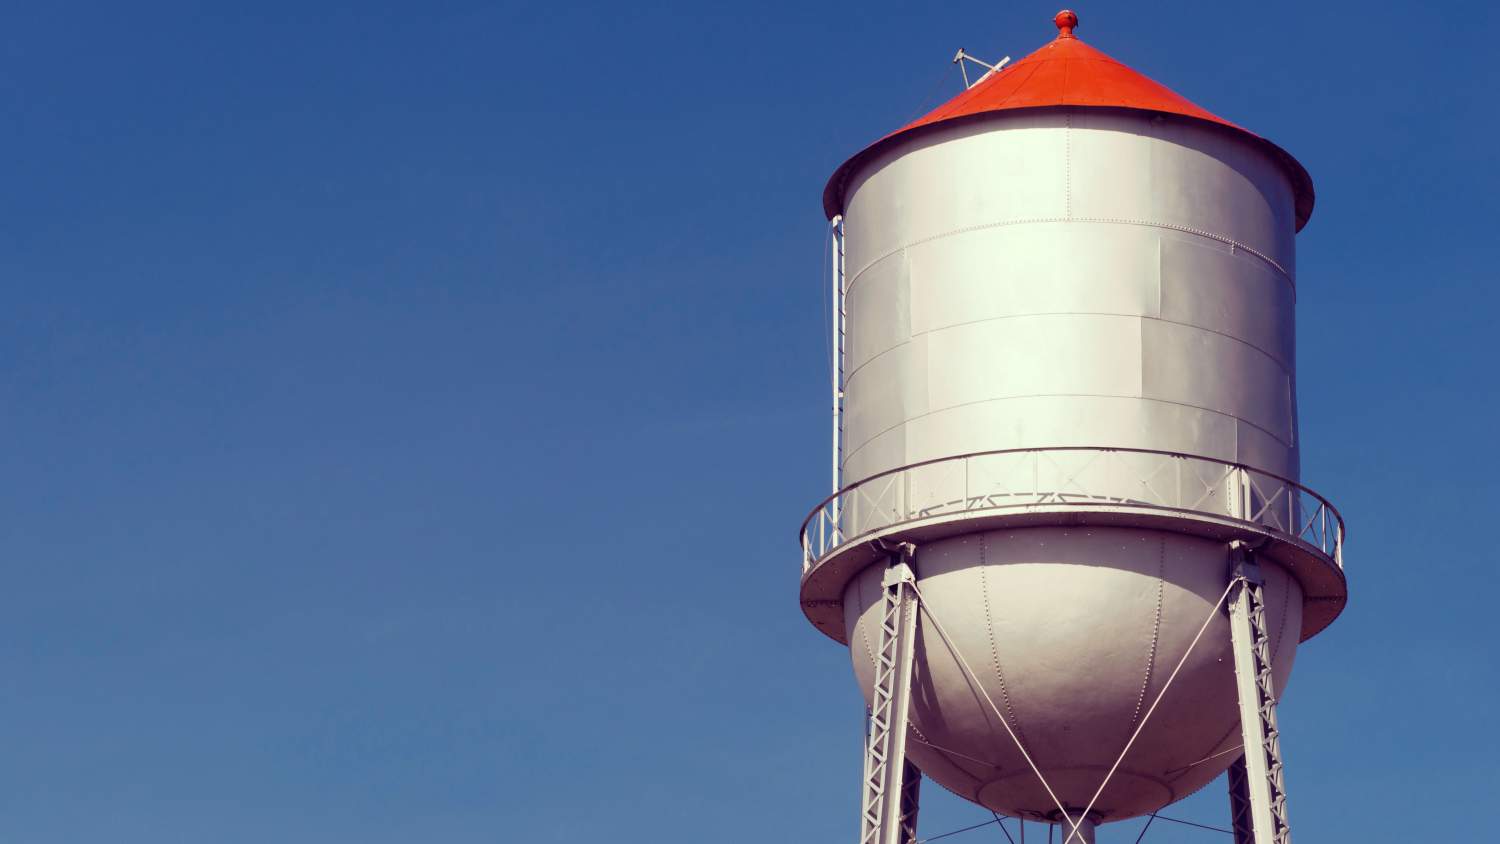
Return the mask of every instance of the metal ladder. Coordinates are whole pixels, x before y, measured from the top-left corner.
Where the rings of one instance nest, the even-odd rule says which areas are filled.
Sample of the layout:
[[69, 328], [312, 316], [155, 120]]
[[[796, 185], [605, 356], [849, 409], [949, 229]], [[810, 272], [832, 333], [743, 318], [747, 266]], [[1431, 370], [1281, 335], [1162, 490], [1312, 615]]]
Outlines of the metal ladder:
[[[845, 275], [845, 239], [843, 218], [841, 214], [831, 220], [831, 280], [832, 320], [831, 333], [832, 343], [830, 364], [832, 401], [832, 459], [831, 476], [832, 493], [838, 493], [842, 487], [842, 473], [845, 397], [844, 393], [846, 336], [847, 323]], [[838, 543], [839, 519], [839, 500], [832, 501], [836, 545]]]

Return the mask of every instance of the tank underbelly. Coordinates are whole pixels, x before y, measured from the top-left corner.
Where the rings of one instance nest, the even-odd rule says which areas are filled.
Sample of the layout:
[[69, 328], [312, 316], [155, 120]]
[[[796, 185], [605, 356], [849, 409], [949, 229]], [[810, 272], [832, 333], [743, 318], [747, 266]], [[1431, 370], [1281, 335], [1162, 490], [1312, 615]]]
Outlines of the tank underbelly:
[[[926, 776], [962, 797], [1004, 814], [1045, 819], [1057, 809], [985, 697], [994, 704], [1068, 809], [1083, 808], [1089, 802], [1205, 621], [1209, 625], [1093, 810], [1099, 820], [1117, 820], [1151, 812], [1188, 795], [1218, 776], [1239, 754], [1240, 740], [1228, 620], [1216, 606], [1228, 582], [1228, 554], [1224, 543], [1183, 534], [1134, 528], [1035, 527], [972, 533], [920, 545], [914, 563], [924, 604], [918, 629], [908, 754]], [[855, 675], [870, 701], [882, 566], [867, 568], [849, 583], [842, 602]], [[1301, 628], [1302, 590], [1282, 569], [1268, 563], [1265, 589], [1276, 689], [1286, 688]], [[939, 620], [979, 684], [978, 688], [936, 631], [931, 618]]]

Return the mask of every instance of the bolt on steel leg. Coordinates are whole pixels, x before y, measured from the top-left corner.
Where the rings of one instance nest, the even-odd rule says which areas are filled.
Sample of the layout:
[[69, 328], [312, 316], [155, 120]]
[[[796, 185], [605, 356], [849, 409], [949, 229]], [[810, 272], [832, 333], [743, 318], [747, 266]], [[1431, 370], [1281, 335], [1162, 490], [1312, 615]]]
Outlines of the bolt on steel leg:
[[877, 650], [861, 800], [861, 844], [910, 844], [915, 841], [919, 772], [905, 758], [914, 657], [917, 608], [914, 576], [910, 563], [915, 546], [903, 543], [891, 558], [882, 583], [879, 642]]
[[1291, 844], [1276, 715], [1276, 700], [1266, 624], [1263, 579], [1252, 551], [1242, 542], [1231, 543], [1234, 587], [1229, 609], [1231, 633], [1244, 752], [1244, 756], [1230, 771], [1230, 794], [1236, 844]]

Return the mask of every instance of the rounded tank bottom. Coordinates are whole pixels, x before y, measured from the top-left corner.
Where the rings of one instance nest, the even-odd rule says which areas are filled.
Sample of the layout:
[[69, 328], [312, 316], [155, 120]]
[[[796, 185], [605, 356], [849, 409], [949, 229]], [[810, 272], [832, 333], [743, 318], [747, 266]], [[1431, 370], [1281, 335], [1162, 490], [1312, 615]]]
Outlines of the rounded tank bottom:
[[[1152, 812], [1197, 790], [1221, 773], [1239, 754], [1240, 739], [1228, 620], [1219, 603], [1229, 580], [1229, 550], [1219, 542], [1170, 532], [1135, 529], [1042, 527], [977, 533], [940, 540], [918, 548], [914, 565], [924, 603], [919, 619], [907, 753], [925, 775], [952, 792], [994, 811], [1039, 820], [1055, 814], [1057, 807], [1016, 746], [1024, 746], [1059, 799], [1069, 808], [1087, 806], [1201, 628], [1202, 636], [1089, 814], [1105, 822]], [[878, 637], [882, 566], [871, 566], [851, 581], [844, 596], [845, 622], [856, 676], [869, 702]], [[1289, 678], [1301, 623], [1302, 589], [1276, 565], [1263, 567], [1274, 680], [1279, 693]], [[934, 618], [953, 640], [951, 649], [936, 630]]]

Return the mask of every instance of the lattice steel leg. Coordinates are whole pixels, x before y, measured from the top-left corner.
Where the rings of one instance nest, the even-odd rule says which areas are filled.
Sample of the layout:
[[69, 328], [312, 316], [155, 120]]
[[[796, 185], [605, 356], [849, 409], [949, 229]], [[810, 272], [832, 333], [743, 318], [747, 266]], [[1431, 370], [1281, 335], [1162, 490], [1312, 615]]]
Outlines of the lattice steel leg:
[[904, 761], [902, 772], [900, 831], [900, 844], [917, 844], [917, 825], [921, 779], [921, 771], [909, 761]]
[[906, 761], [905, 755], [914, 655], [917, 609], [914, 575], [910, 563], [915, 547], [905, 543], [897, 548], [883, 579], [880, 626], [861, 801], [861, 844], [902, 844], [915, 841], [918, 771]]
[[1235, 844], [1254, 844], [1254, 833], [1248, 788], [1248, 776], [1243, 755], [1234, 761], [1227, 771], [1231, 827]]
[[[1243, 542], [1231, 544], [1235, 584], [1230, 604], [1230, 622], [1244, 750], [1243, 795], [1249, 811], [1250, 844], [1290, 844], [1290, 833], [1287, 821], [1286, 800], [1276, 716], [1276, 699], [1272, 674], [1270, 647], [1266, 626], [1262, 575], [1252, 552]], [[1236, 803], [1234, 773], [1231, 777], [1231, 806]]]

